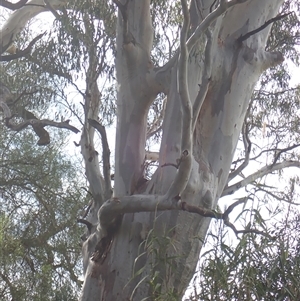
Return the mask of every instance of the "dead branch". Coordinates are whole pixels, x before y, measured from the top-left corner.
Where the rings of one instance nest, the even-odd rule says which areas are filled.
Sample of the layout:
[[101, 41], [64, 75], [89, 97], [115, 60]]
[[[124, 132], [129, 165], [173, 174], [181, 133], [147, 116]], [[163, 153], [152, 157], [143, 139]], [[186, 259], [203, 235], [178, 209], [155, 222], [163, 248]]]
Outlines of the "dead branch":
[[0, 61], [10, 61], [19, 58], [24, 57], [30, 53], [34, 44], [45, 34], [45, 32], [41, 34], [34, 38], [24, 50], [20, 50], [18, 51], [14, 54], [0, 56]]
[[22, 110], [22, 117], [26, 120], [18, 124], [13, 122], [14, 115], [12, 115], [11, 111], [7, 103], [13, 96], [9, 89], [1, 83], [0, 92], [0, 106], [4, 113], [5, 123], [7, 127], [15, 131], [20, 131], [31, 125], [33, 129], [40, 139], [37, 144], [40, 145], [46, 145], [50, 143], [50, 137], [48, 132], [43, 128], [46, 126], [53, 126], [59, 128], [63, 128], [71, 130], [75, 133], [79, 133], [79, 130], [69, 124], [69, 120], [62, 122], [57, 122], [45, 119], [41, 120], [37, 119], [34, 114], [30, 112], [24, 108]]
[[275, 17], [268, 20], [262, 25], [256, 29], [249, 32], [245, 34], [240, 36], [237, 40], [237, 42], [241, 43], [249, 38], [253, 35], [254, 35], [259, 32], [266, 28], [267, 26], [286, 17], [292, 13], [293, 12], [288, 12], [290, 13], [280, 14]]

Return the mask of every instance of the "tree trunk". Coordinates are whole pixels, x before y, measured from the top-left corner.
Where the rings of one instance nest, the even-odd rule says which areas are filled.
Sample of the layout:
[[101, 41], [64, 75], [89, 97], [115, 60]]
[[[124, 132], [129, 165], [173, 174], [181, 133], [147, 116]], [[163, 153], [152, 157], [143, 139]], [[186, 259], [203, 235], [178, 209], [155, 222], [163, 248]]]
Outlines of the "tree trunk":
[[[281, 62], [283, 58], [280, 53], [269, 53], [264, 50], [271, 26], [261, 27], [269, 20], [277, 15], [283, 0], [219, 0], [192, 0], [189, 14], [186, 8], [186, 1], [181, 1], [184, 18], [180, 41], [180, 47], [174, 56], [164, 67], [155, 68], [150, 55], [153, 45], [153, 32], [150, 11], [150, 0], [114, 1], [119, 8], [117, 30], [116, 70], [117, 74], [117, 127], [115, 157], [114, 191], [112, 199], [109, 175], [109, 164], [103, 159], [105, 173], [100, 173], [98, 155], [94, 148], [94, 127], [101, 131], [101, 126], [97, 121], [101, 98], [97, 83], [97, 45], [89, 44], [89, 64], [84, 108], [85, 120], [81, 138], [81, 151], [85, 162], [86, 174], [94, 200], [88, 219], [88, 231], [83, 245], [84, 283], [80, 300], [92, 301], [153, 300], [181, 300], [187, 286], [194, 273], [204, 239], [210, 223], [210, 218], [184, 211], [189, 206], [196, 206], [204, 212], [215, 208], [227, 182], [229, 171], [254, 86], [264, 70]], [[149, 107], [159, 93], [165, 93], [167, 98], [159, 157], [160, 166], [148, 182], [144, 179], [147, 118]], [[39, 0], [31, 0], [32, 7], [27, 5], [13, 13], [0, 31], [0, 47], [1, 55], [9, 46], [28, 21], [42, 11], [58, 9], [67, 1], [59, 0], [47, 1], [49, 5]], [[3, 98], [0, 104], [4, 110], [7, 106]]]
[[[188, 183], [180, 196], [181, 200], [190, 204], [210, 209], [215, 209], [227, 181], [230, 167], [251, 95], [258, 78], [265, 69], [282, 61], [282, 54], [265, 52], [265, 47], [269, 32], [270, 26], [243, 40], [244, 35], [259, 27], [278, 13], [282, 0], [250, 0], [230, 8], [213, 22], [211, 44], [209, 51], [211, 62], [211, 71], [207, 91], [199, 114], [195, 119], [195, 129], [193, 133], [193, 153], [191, 173]], [[160, 152], [160, 165], [173, 162], [173, 165], [158, 168], [153, 177], [144, 188], [143, 195], [165, 195], [176, 176], [177, 169], [173, 166], [181, 155], [182, 130], [183, 120], [177, 81], [178, 57], [161, 69], [154, 69], [150, 59], [150, 51], [152, 47], [152, 31], [150, 15], [150, 1], [129, 1], [127, 6], [120, 6], [118, 21], [117, 56], [116, 60], [118, 87], [118, 114], [116, 148], [116, 163], [114, 194], [116, 202], [122, 202], [122, 197], [136, 194], [138, 184], [143, 174], [145, 153], [146, 119], [149, 106], [159, 92], [167, 93], [167, 106], [163, 126], [163, 134]], [[180, 300], [195, 270], [202, 244], [210, 222], [209, 218], [178, 210], [173, 211], [128, 213], [117, 217], [113, 237], [106, 249], [104, 257], [99, 262], [89, 261], [81, 300], [138, 300]], [[198, 94], [199, 86], [204, 86], [205, 77], [203, 72], [209, 63], [203, 59], [203, 43], [196, 43], [190, 47], [187, 79], [189, 95], [193, 105]], [[90, 237], [87, 255], [95, 248], [95, 243], [103, 237], [99, 234]], [[202, 1], [202, 7], [206, 7], [214, 1]], [[191, 28], [195, 27], [195, 16], [193, 16]], [[210, 13], [206, 8], [201, 15]]]

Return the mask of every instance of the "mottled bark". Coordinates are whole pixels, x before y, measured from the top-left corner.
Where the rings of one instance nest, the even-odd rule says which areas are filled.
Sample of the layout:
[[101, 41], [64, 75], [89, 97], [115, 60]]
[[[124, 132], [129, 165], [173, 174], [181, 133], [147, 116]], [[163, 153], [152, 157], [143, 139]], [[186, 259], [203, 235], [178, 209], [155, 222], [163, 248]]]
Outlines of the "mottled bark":
[[[233, 6], [217, 19], [211, 29], [212, 37], [210, 56], [212, 61], [208, 88], [204, 92], [205, 97], [195, 122], [195, 130], [193, 134], [193, 155], [189, 181], [181, 195], [181, 200], [190, 204], [210, 209], [215, 207], [227, 181], [230, 166], [253, 89], [262, 71], [270, 66], [281, 62], [282, 58], [280, 54], [268, 54], [264, 50], [270, 27], [240, 43], [237, 39], [277, 14], [282, 1], [265, 1], [253, 0]], [[152, 299], [172, 290], [180, 299], [194, 272], [203, 241], [211, 219], [176, 210], [156, 213], [130, 213], [124, 214], [116, 227], [113, 239], [103, 262], [90, 262], [86, 282], [93, 281], [92, 289], [84, 288], [82, 300], [141, 300], [148, 297]], [[128, 32], [123, 31], [124, 19], [119, 15], [118, 32], [117, 68], [118, 84], [118, 116], [116, 152], [115, 203], [122, 202], [118, 198], [135, 193], [136, 185], [143, 172], [143, 166], [146, 129], [146, 116], [149, 105], [159, 91], [167, 91], [168, 98], [163, 127], [163, 135], [159, 158], [161, 164], [170, 163], [176, 164], [182, 153], [182, 139], [185, 133], [183, 115], [178, 87], [178, 64], [176, 59], [166, 72], [162, 67], [153, 78], [153, 69], [149, 60], [152, 33], [149, 15], [149, 1], [133, 2], [129, 1], [128, 7], [123, 8], [128, 14]], [[203, 71], [208, 62], [202, 62], [198, 59], [203, 56], [200, 45], [195, 42], [204, 35], [205, 26], [200, 32], [196, 29], [196, 39], [190, 43], [187, 78], [187, 86], [190, 99], [194, 103], [200, 89], [205, 87]], [[171, 164], [157, 170], [153, 178], [147, 185], [144, 194], [153, 194], [149, 199], [149, 205], [156, 201], [160, 204], [169, 202], [176, 208], [174, 200], [164, 199], [179, 171]], [[133, 212], [124, 204], [124, 211], [112, 211], [108, 221], [116, 217], [115, 212]], [[150, 284], [152, 280], [161, 283], [162, 290], [158, 292]], [[167, 246], [160, 245], [166, 236], [173, 242]], [[103, 232], [109, 231], [109, 223], [97, 228]], [[206, 8], [201, 14], [203, 18], [210, 13]], [[163, 69], [168, 79], [160, 77]], [[136, 206], [136, 211], [141, 211], [144, 207]], [[97, 297], [93, 294], [97, 282]], [[164, 258], [159, 258], [164, 247]], [[192, 25], [198, 23], [193, 19]], [[206, 18], [200, 27], [207, 22]]]
[[[150, 14], [150, 0], [122, 1], [114, 0], [119, 10], [117, 30], [117, 53], [116, 60], [117, 82], [117, 126], [115, 160], [114, 194], [112, 199], [105, 201], [110, 192], [107, 176], [103, 177], [100, 173], [98, 155], [94, 148], [94, 129], [88, 120], [97, 120], [100, 103], [100, 95], [96, 82], [95, 62], [91, 59], [87, 73], [87, 87], [85, 97], [85, 121], [80, 142], [87, 175], [94, 201], [89, 217], [90, 226], [83, 247], [85, 279], [80, 300], [96, 301], [149, 300], [167, 300], [166, 293], [170, 292], [180, 300], [194, 272], [205, 235], [211, 218], [182, 211], [184, 202], [205, 209], [215, 209], [221, 194], [228, 194], [237, 187], [230, 187], [223, 191], [228, 179], [231, 163], [254, 87], [261, 73], [269, 67], [282, 62], [282, 55], [278, 53], [269, 53], [264, 50], [270, 29], [270, 26], [244, 40], [240, 38], [276, 16], [283, 0], [248, 0], [217, 1], [209, 0], [193, 1], [189, 19], [184, 9], [185, 21], [181, 34], [181, 45], [173, 59], [161, 68], [154, 68], [150, 58], [150, 53], [153, 46], [153, 32]], [[159, 158], [160, 166], [149, 182], [143, 182], [148, 109], [159, 93], [165, 93], [167, 98]], [[20, 30], [12, 26], [9, 30], [2, 28], [3, 38], [0, 45], [5, 50]], [[275, 165], [266, 170], [262, 170], [258, 177], [283, 165]], [[95, 51], [91, 48], [90, 58], [95, 58]], [[189, 28], [189, 38], [185, 37]], [[187, 2], [181, 1], [184, 8]], [[28, 16], [27, 20], [39, 11]]]

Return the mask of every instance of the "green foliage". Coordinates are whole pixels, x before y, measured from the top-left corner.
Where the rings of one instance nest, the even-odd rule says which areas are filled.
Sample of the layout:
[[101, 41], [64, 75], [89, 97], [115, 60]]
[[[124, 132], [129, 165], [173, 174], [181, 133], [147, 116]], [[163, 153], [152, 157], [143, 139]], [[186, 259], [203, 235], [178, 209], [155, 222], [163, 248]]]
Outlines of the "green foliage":
[[194, 282], [196, 294], [189, 300], [199, 300], [203, 301], [220, 300], [262, 300], [276, 300], [295, 301], [299, 300], [300, 294], [299, 286], [300, 276], [300, 261], [299, 250], [300, 242], [297, 234], [299, 227], [300, 218], [299, 213], [289, 217], [288, 225], [285, 220], [273, 224], [269, 230], [276, 239], [273, 240], [255, 235], [246, 235], [241, 238], [236, 246], [228, 245], [228, 236], [222, 231], [210, 238], [210, 242], [214, 241], [214, 245], [202, 255], [200, 267], [199, 271], [200, 275], [198, 280]]
[[[56, 134], [56, 144], [45, 148], [36, 147], [32, 133], [24, 132], [16, 134], [9, 132], [2, 126], [0, 144], [1, 155], [0, 178], [0, 193], [1, 223], [0, 240], [1, 300], [8, 300], [12, 297], [16, 300], [75, 300], [80, 284], [78, 278], [80, 274], [80, 249], [79, 242], [80, 230], [76, 223], [77, 215], [84, 205], [84, 201], [81, 195], [79, 176], [76, 170], [76, 165], [63, 155], [60, 150], [62, 146], [61, 138]], [[66, 299], [55, 299], [54, 296], [65, 294]]]

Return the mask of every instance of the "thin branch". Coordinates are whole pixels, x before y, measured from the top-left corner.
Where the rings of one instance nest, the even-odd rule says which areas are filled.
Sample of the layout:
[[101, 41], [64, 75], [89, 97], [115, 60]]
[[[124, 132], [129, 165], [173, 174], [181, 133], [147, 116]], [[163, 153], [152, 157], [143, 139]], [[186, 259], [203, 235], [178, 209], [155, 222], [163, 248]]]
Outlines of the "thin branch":
[[244, 122], [242, 130], [243, 140], [244, 147], [245, 153], [245, 158], [242, 164], [237, 168], [229, 174], [227, 182], [228, 182], [238, 175], [248, 166], [250, 158], [251, 146], [252, 145], [250, 140], [249, 137], [249, 124], [245, 122]]
[[193, 115], [192, 128], [193, 132], [194, 132], [196, 125], [197, 120], [203, 103], [205, 98], [207, 94], [208, 89], [211, 75], [211, 56], [212, 38], [211, 33], [209, 29], [207, 29], [206, 32], [207, 41], [205, 50], [204, 63], [204, 68], [203, 72], [202, 81], [198, 94], [193, 105]]
[[245, 34], [240, 36], [237, 40], [240, 44], [241, 43], [249, 38], [253, 35], [261, 31], [266, 28], [270, 24], [282, 19], [291, 14], [293, 12], [288, 12], [290, 13], [280, 14], [275, 17], [271, 18], [271, 19], [266, 21], [265, 23], [256, 29], [249, 32]]
[[221, 2], [219, 6], [213, 11], [201, 22], [187, 42], [187, 46], [188, 50], [192, 50], [191, 49], [197, 42], [201, 36], [213, 21], [214, 21], [225, 12], [230, 8], [235, 5], [247, 2], [249, 0], [233, 0], [229, 2], [226, 0], [221, 0]]
[[159, 114], [152, 124], [149, 129], [147, 129], [146, 139], [148, 140], [150, 137], [154, 135], [162, 129], [162, 127], [161, 125], [164, 117], [166, 106], [167, 101], [167, 97], [165, 97], [162, 101], [162, 108], [159, 113]]
[[232, 194], [241, 188], [246, 186], [263, 177], [275, 171], [280, 170], [284, 168], [291, 167], [296, 167], [300, 168], [300, 162], [298, 161], [283, 161], [283, 162], [265, 166], [258, 171], [252, 174], [241, 181], [230, 186], [224, 189], [222, 195], [220, 196], [224, 196]]
[[110, 156], [110, 151], [107, 138], [105, 127], [102, 125], [97, 121], [92, 119], [88, 119], [89, 124], [95, 128], [96, 129], [97, 129], [101, 136], [102, 146], [102, 152], [103, 168], [103, 172], [105, 183], [105, 197], [106, 199], [110, 198], [112, 193], [111, 180]]
[[6, 55], [0, 56], [0, 61], [10, 61], [21, 57], [25, 57], [26, 55], [30, 54], [31, 51], [33, 46], [45, 33], [45, 32], [35, 37], [24, 50], [20, 50], [15, 53], [16, 54]]
[[281, 154], [296, 148], [300, 146], [300, 144], [294, 144], [290, 146], [283, 149], [275, 149], [275, 155], [272, 165], [276, 164], [276, 163], [278, 160]]
[[11, 10], [16, 10], [24, 6], [25, 6], [25, 4], [29, 1], [27, 0], [21, 0], [16, 3], [12, 3], [8, 1], [4, 0], [1, 0], [0, 2], [0, 6], [4, 7]]
[[278, 200], [279, 202], [283, 202], [281, 201], [288, 203], [290, 205], [300, 206], [300, 203], [290, 201], [290, 200], [285, 199], [286, 195], [284, 193], [280, 193], [278, 197], [275, 193], [270, 192], [270, 191], [265, 189], [261, 186], [256, 188], [256, 191], [261, 191], [269, 195], [273, 198]]
[[88, 221], [84, 219], [77, 219], [77, 223], [83, 224], [87, 226], [89, 233], [91, 233], [92, 227], [93, 226], [92, 223], [91, 223]]
[[[20, 131], [30, 125], [32, 126], [36, 125], [47, 126], [52, 126], [58, 128], [62, 128], [70, 130], [75, 133], [79, 133], [80, 131], [75, 127], [69, 124], [69, 120], [68, 120], [61, 122], [56, 122], [51, 120], [45, 119], [40, 120], [38, 119], [30, 119], [23, 122], [19, 124], [15, 124], [11, 123], [10, 118], [6, 118], [6, 125], [11, 129], [15, 131]], [[1, 107], [1, 103], [0, 105]]]
[[185, 188], [190, 177], [192, 160], [191, 158], [192, 152], [192, 107], [189, 94], [187, 82], [187, 68], [189, 52], [187, 46], [187, 37], [190, 21], [190, 17], [187, 2], [186, 0], [181, 0], [182, 8], [184, 19], [181, 31], [180, 40], [180, 54], [178, 63], [177, 76], [178, 93], [180, 97], [181, 104], [182, 110], [182, 124], [181, 145], [181, 149], [182, 153], [180, 159], [178, 163], [178, 170], [175, 176], [174, 180], [166, 193], [166, 198], [174, 197], [180, 195]]
[[[188, 51], [190, 51], [200, 38], [202, 34], [206, 31], [212, 22], [213, 22], [230, 8], [235, 5], [247, 2], [249, 0], [233, 0], [229, 2], [225, 0], [221, 0], [220, 5], [213, 11], [200, 23], [186, 43]], [[164, 82], [169, 77], [169, 73], [172, 68], [175, 64], [178, 58], [180, 52], [178, 48], [173, 57], [163, 66], [155, 69], [156, 77], [160, 82]]]
[[46, 8], [58, 19], [60, 19], [61, 16], [60, 16], [50, 3], [49, 0], [44, 0], [45, 4], [46, 4]]

